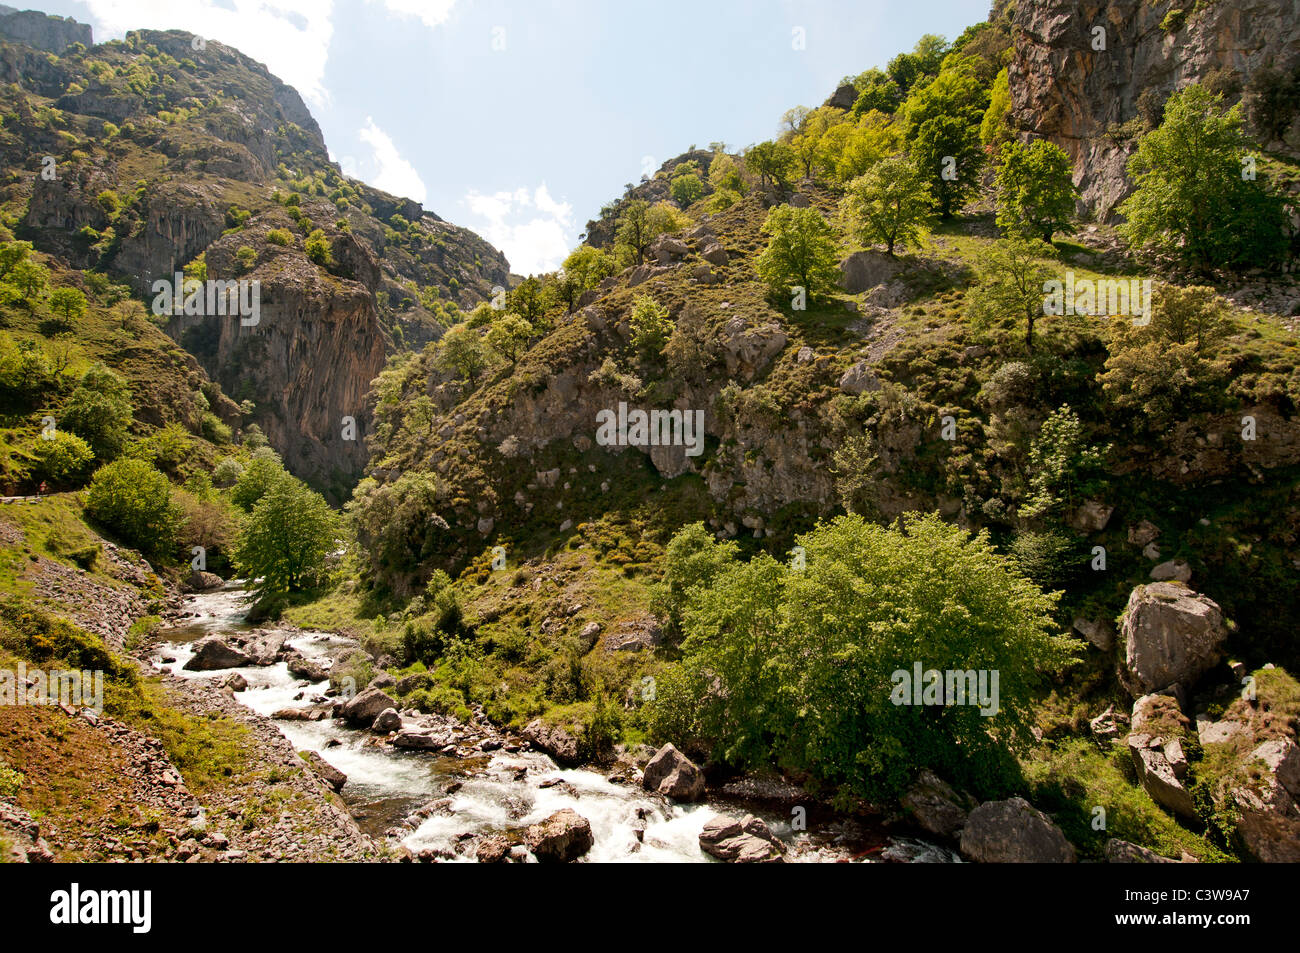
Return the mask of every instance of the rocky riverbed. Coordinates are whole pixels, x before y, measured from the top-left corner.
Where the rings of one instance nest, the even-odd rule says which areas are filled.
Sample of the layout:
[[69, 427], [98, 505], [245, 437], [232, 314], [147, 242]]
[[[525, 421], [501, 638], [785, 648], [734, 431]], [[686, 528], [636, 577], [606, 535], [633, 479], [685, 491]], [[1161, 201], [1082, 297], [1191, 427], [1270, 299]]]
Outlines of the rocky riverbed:
[[891, 837], [878, 825], [821, 811], [807, 797], [801, 809], [798, 789], [777, 791], [752, 779], [737, 779], [696, 801], [704, 786], [689, 796], [668, 796], [643, 784], [649, 752], [621, 752], [618, 762], [604, 770], [561, 766], [527, 737], [496, 727], [477, 710], [469, 721], [398, 708], [386, 691], [394, 681], [386, 673], [346, 698], [329, 687], [328, 672], [335, 659], [358, 648], [353, 641], [331, 633], [253, 628], [244, 623], [246, 597], [236, 585], [186, 597], [178, 626], [163, 633], [150, 658], [169, 683], [183, 682], [198, 706], [243, 707], [247, 721], [278, 750], [298, 752], [319, 779], [339, 792], [361, 836], [401, 859], [454, 861], [569, 860], [652, 862], [702, 862], [714, 858], [746, 861], [953, 860], [953, 852], [918, 840]]

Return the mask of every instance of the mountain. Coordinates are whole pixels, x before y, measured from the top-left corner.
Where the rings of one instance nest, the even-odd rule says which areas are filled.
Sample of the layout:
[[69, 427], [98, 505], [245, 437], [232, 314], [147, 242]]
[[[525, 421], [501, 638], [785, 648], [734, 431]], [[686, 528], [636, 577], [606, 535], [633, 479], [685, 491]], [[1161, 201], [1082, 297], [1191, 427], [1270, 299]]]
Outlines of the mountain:
[[[471, 232], [448, 223], [414, 203], [349, 179], [330, 161], [319, 128], [298, 94], [253, 60], [216, 42], [197, 45], [190, 33], [140, 31], [123, 40], [87, 47], [85, 31], [55, 20], [46, 44], [65, 47], [57, 58], [13, 42], [0, 43], [0, 67], [13, 81], [5, 93], [4, 164], [17, 173], [4, 192], [15, 233], [75, 268], [96, 270], [124, 281], [139, 295], [152, 298], [152, 286], [189, 266], [206, 279], [259, 281], [262, 295], [260, 322], [255, 326], [208, 314], [177, 316], [166, 329], [229, 394], [257, 405], [251, 416], [295, 472], [341, 499], [365, 462], [361, 442], [342, 438], [345, 416], [367, 430], [366, 391], [391, 352], [433, 340], [458, 313], [510, 282], [505, 256]], [[307, 257], [307, 238], [318, 228], [329, 249], [318, 264]], [[41, 176], [46, 155], [55, 163], [56, 178]], [[8, 26], [11, 36], [36, 36], [39, 31]], [[247, 264], [236, 257], [244, 247], [256, 254]]]

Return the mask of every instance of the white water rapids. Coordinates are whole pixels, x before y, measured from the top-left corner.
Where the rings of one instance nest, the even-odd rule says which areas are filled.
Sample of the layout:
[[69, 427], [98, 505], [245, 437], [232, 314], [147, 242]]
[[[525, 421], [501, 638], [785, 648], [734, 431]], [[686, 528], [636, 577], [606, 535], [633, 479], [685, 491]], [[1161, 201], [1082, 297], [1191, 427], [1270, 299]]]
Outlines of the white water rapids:
[[[628, 784], [613, 783], [593, 770], [560, 768], [545, 754], [496, 752], [473, 761], [374, 744], [374, 735], [329, 721], [275, 721], [277, 727], [299, 751], [313, 750], [348, 777], [341, 794], [364, 829], [376, 837], [416, 808], [437, 798], [450, 796], [450, 805], [426, 818], [400, 840], [414, 852], [428, 848], [451, 853], [466, 835], [518, 828], [542, 821], [561, 808], [571, 808], [590, 821], [595, 843], [585, 859], [596, 862], [703, 862], [711, 860], [700, 848], [697, 840], [704, 825], [721, 811], [712, 804], [670, 804]], [[237, 670], [249, 685], [234, 697], [265, 717], [279, 709], [304, 706], [328, 687], [328, 682], [311, 684], [288, 673], [286, 663], [199, 672], [186, 671], [183, 666], [193, 655], [190, 643], [202, 636], [250, 629], [245, 620], [247, 594], [233, 583], [221, 590], [188, 596], [182, 608], [193, 616], [163, 635], [172, 639], [156, 646], [153, 665], [184, 678], [221, 680]], [[791, 849], [788, 860], [833, 861], [849, 858], [849, 848], [834, 843], [832, 837], [792, 831], [789, 817], [750, 805], [721, 804], [722, 811], [734, 817], [746, 812], [761, 816]], [[873, 859], [944, 861], [955, 859], [951, 851], [912, 839], [894, 838]], [[320, 661], [353, 640], [322, 632], [299, 632], [286, 641], [309, 659]], [[462, 785], [448, 796], [443, 792], [454, 781]], [[540, 786], [557, 778], [567, 783]], [[457, 859], [472, 860], [472, 851]]]

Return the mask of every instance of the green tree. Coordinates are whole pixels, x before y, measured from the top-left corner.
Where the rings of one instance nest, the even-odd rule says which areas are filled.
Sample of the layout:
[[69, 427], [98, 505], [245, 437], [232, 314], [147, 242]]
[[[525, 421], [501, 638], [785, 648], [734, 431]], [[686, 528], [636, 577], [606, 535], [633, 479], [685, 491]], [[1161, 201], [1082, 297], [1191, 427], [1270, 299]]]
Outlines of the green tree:
[[307, 237], [305, 243], [305, 251], [308, 258], [315, 263], [326, 268], [330, 267], [334, 264], [331, 252], [330, 242], [322, 229], [314, 229]]
[[771, 236], [768, 246], [758, 257], [756, 267], [759, 276], [776, 294], [787, 294], [792, 287], [802, 287], [810, 299], [833, 291], [839, 279], [838, 261], [839, 257], [834, 230], [817, 209], [781, 205], [772, 209], [763, 226], [763, 232]]
[[29, 258], [24, 258], [14, 264], [5, 277], [5, 283], [17, 293], [20, 300], [26, 302], [33, 298], [43, 296], [49, 284], [49, 271], [47, 267]]
[[125, 445], [133, 414], [129, 386], [117, 374], [102, 364], [96, 364], [85, 372], [64, 408], [60, 422], [61, 426], [86, 440], [98, 460], [107, 461], [117, 456]]
[[911, 154], [919, 171], [931, 187], [941, 218], [948, 219], [961, 209], [966, 200], [978, 187], [985, 156], [979, 144], [978, 128], [958, 118], [940, 115], [920, 124], [911, 143]]
[[1172, 254], [1201, 269], [1241, 266], [1265, 267], [1277, 264], [1287, 253], [1285, 204], [1258, 179], [1250, 177], [1252, 144], [1243, 132], [1240, 103], [1224, 111], [1222, 99], [1202, 86], [1191, 85], [1169, 97], [1160, 126], [1142, 136], [1127, 168], [1136, 188], [1118, 210], [1127, 219], [1120, 227], [1121, 233], [1136, 249]]
[[172, 500], [170, 484], [166, 477], [147, 462], [137, 459], [125, 458], [105, 465], [94, 473], [87, 494], [86, 511], [93, 519], [113, 532], [126, 544], [152, 555], [171, 555], [175, 548], [175, 541], [181, 518], [179, 509]]
[[709, 587], [718, 574], [733, 564], [739, 552], [737, 544], [729, 541], [721, 542], [715, 539], [701, 521], [682, 527], [673, 537], [665, 549], [663, 579], [651, 588], [651, 609], [667, 622], [673, 632], [678, 633], [690, 598], [696, 589]]
[[563, 271], [568, 281], [572, 282], [572, 299], [567, 304], [571, 311], [574, 301], [586, 291], [593, 289], [614, 272], [615, 264], [611, 256], [601, 249], [583, 243], [570, 254], [563, 263]]
[[93, 451], [88, 443], [74, 434], [55, 430], [49, 439], [41, 435], [35, 442], [30, 455], [34, 458], [33, 479], [46, 480], [57, 486], [80, 483], [94, 458]]
[[662, 353], [674, 326], [670, 318], [668, 309], [659, 305], [650, 295], [638, 295], [634, 301], [629, 321], [633, 345], [646, 356], [656, 356]]
[[478, 331], [461, 324], [448, 330], [439, 341], [434, 360], [435, 366], [442, 370], [455, 374], [473, 384], [489, 365], [489, 354], [482, 338]]
[[[917, 768], [931, 768], [982, 793], [992, 793], [1013, 779], [1015, 752], [1029, 747], [1037, 693], [1044, 677], [1069, 665], [1075, 642], [1060, 635], [1052, 614], [1057, 597], [1046, 595], [981, 533], [975, 537], [931, 514], [886, 529], [851, 514], [821, 525], [796, 539], [804, 554], [802, 569], [778, 562], [765, 554], [720, 568], [706, 585], [688, 589], [681, 663], [664, 671], [649, 713], [655, 734], [712, 741], [717, 758], [747, 768], [775, 765], [804, 772], [844, 798], [894, 796], [911, 783]], [[899, 676], [910, 679], [917, 664], [923, 671], [984, 673], [986, 689], [998, 674], [997, 702], [948, 695], [946, 684], [928, 704], [914, 705]]]
[[905, 157], [897, 156], [881, 160], [872, 170], [852, 181], [842, 202], [842, 210], [854, 236], [864, 244], [884, 243], [888, 253], [892, 257], [896, 246], [918, 245], [924, 236], [931, 218], [932, 199], [929, 186]]
[[1205, 357], [1214, 350], [1214, 346], [1233, 331], [1230, 308], [1211, 287], [1199, 286], [1184, 287], [1162, 283], [1157, 286], [1153, 295], [1150, 332], [1163, 340], [1177, 345], [1192, 344], [1196, 353]]
[[649, 204], [640, 198], [629, 201], [619, 217], [616, 232], [616, 244], [625, 258], [634, 258], [637, 265], [643, 264], [644, 255], [654, 237], [647, 219]]
[[706, 194], [707, 188], [696, 173], [688, 173], [674, 177], [670, 184], [670, 193], [680, 206], [684, 209], [695, 203]]
[[1080, 418], [1067, 404], [1054, 411], [1043, 423], [1031, 447], [1029, 457], [1030, 495], [1021, 509], [1021, 515], [1030, 518], [1045, 515], [1062, 507], [1071, 508], [1090, 476], [1102, 465], [1105, 451], [1087, 444]]
[[49, 304], [52, 311], [59, 315], [64, 325], [69, 326], [75, 321], [84, 316], [86, 309], [86, 296], [78, 289], [70, 287], [62, 287], [53, 291], [49, 299]]
[[997, 208], [997, 224], [1009, 232], [1038, 238], [1049, 243], [1056, 232], [1070, 232], [1077, 196], [1068, 155], [1058, 146], [1041, 138], [1029, 145], [1016, 141], [1004, 143], [1000, 153], [1001, 163], [996, 176]]
[[326, 577], [326, 559], [338, 544], [339, 520], [324, 498], [293, 478], [276, 483], [255, 506], [237, 543], [232, 560], [244, 577], [255, 580], [256, 590], [263, 595], [299, 591], [317, 584]]
[[251, 512], [256, 505], [272, 488], [291, 478], [280, 462], [272, 457], [255, 457], [238, 472], [231, 490], [231, 501], [243, 510]]
[[486, 332], [485, 339], [487, 347], [513, 366], [517, 362], [518, 358], [527, 348], [533, 329], [531, 324], [517, 315], [506, 314], [492, 323]]
[[998, 240], [990, 247], [981, 263], [978, 283], [966, 293], [966, 313], [973, 329], [982, 330], [1010, 318], [1024, 321], [1026, 347], [1032, 350], [1037, 319], [1044, 314], [1045, 293], [1043, 286], [1052, 273], [1039, 262], [1042, 257], [1052, 257], [1051, 247], [1039, 242], [1016, 238]]
[[1011, 106], [1008, 69], [1003, 68], [996, 77], [990, 96], [990, 101], [980, 125], [980, 142], [985, 148], [996, 152], [1006, 142], [1012, 139], [1014, 132], [1010, 124]]
[[797, 166], [797, 159], [790, 145], [780, 141], [765, 141], [752, 146], [744, 154], [745, 166], [750, 173], [757, 176], [763, 185], [774, 185], [783, 192], [788, 191]]

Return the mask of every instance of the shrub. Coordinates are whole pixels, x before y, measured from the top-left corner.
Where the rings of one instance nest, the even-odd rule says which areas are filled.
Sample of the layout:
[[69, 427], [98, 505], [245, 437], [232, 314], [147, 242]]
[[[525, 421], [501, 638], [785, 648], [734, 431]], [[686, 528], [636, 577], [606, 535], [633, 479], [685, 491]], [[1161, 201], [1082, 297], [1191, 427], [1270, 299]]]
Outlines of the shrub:
[[173, 552], [180, 521], [179, 509], [172, 500], [170, 484], [165, 476], [148, 463], [134, 459], [122, 459], [100, 468], [92, 478], [87, 497], [86, 511], [96, 521], [112, 531], [128, 545], [154, 555], [169, 555]]

